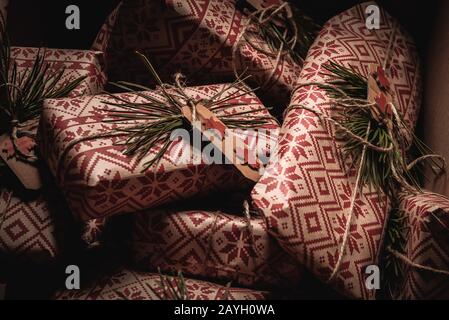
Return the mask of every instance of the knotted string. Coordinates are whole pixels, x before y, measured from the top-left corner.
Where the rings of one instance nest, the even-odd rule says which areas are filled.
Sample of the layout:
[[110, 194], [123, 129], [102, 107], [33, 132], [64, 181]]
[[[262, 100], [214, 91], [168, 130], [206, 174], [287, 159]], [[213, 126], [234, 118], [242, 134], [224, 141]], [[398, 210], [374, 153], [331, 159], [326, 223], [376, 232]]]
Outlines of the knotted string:
[[184, 79], [184, 75], [180, 73], [176, 73], [174, 77], [175, 81], [175, 88], [176, 88], [178, 92], [180, 92], [186, 101], [186, 104], [190, 107], [192, 114], [192, 122], [196, 122], [197, 120], [197, 113], [196, 106], [201, 100], [198, 101], [193, 99], [185, 94], [185, 83], [180, 82]]
[[391, 248], [392, 247], [387, 247], [387, 251], [391, 253], [394, 256], [412, 268], [433, 273], [440, 275], [447, 276], [449, 276], [449, 271], [445, 270], [438, 269], [431, 267], [418, 264], [414, 262], [406, 256], [398, 251]]

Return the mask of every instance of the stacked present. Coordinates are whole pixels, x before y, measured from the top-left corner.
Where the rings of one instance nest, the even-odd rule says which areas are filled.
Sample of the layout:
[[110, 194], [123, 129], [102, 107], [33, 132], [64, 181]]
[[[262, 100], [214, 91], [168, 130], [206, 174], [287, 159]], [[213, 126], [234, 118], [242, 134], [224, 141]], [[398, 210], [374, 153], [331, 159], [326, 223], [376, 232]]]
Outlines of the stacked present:
[[[437, 169], [444, 169], [443, 160], [431, 154], [412, 132], [419, 112], [421, 91], [420, 64], [413, 42], [396, 20], [380, 9], [379, 28], [369, 30], [366, 25], [367, 8], [375, 3], [360, 4], [332, 18], [321, 29], [299, 9], [283, 1], [232, 0], [178, 1], [123, 0], [113, 11], [98, 34], [91, 51], [3, 47], [2, 81], [0, 121], [7, 128], [1, 132], [2, 176], [0, 203], [0, 249], [9, 259], [32, 260], [42, 264], [56, 264], [65, 269], [61, 255], [70, 256], [73, 247], [63, 245], [80, 237], [86, 244], [81, 250], [124, 251], [116, 266], [103, 260], [107, 267], [76, 291], [60, 286], [53, 299], [268, 299], [274, 297], [301, 298], [300, 289], [307, 278], [319, 279], [343, 297], [370, 299], [378, 297], [413, 299], [448, 297], [449, 254], [447, 237], [449, 200], [420, 190], [413, 168], [427, 160]], [[411, 146], [417, 144], [423, 156], [411, 159]], [[380, 278], [371, 283], [372, 266], [380, 267]], [[64, 232], [72, 227], [80, 232]], [[38, 95], [32, 84], [41, 89]]]

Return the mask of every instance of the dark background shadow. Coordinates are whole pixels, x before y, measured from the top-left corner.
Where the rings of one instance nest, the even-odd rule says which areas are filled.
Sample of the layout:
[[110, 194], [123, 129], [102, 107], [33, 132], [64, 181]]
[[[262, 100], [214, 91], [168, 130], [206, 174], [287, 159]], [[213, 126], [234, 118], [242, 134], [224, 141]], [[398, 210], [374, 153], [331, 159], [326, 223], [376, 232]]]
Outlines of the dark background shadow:
[[[56, 48], [67, 48], [88, 49], [94, 40], [96, 35], [107, 17], [120, 0], [20, 0], [11, 0], [8, 21], [13, 45], [30, 46], [44, 46]], [[439, 2], [444, 0], [415, 1], [399, 0], [381, 0], [377, 2], [383, 6], [405, 26], [414, 37], [423, 56], [427, 46], [430, 33], [432, 29]], [[291, 0], [290, 2], [299, 4], [314, 18], [322, 24], [336, 14], [362, 1], [358, 0]], [[67, 6], [72, 4], [79, 5], [81, 13], [81, 30], [66, 30], [65, 25], [66, 16], [65, 11]]]
[[[52, 48], [60, 48], [89, 49], [104, 22], [110, 13], [121, 0], [15, 0], [11, 0], [8, 15], [8, 27], [13, 45], [28, 46], [44, 46]], [[81, 13], [80, 18], [81, 23], [80, 30], [68, 30], [65, 26], [65, 22], [68, 15], [65, 12], [68, 5], [78, 5]]]

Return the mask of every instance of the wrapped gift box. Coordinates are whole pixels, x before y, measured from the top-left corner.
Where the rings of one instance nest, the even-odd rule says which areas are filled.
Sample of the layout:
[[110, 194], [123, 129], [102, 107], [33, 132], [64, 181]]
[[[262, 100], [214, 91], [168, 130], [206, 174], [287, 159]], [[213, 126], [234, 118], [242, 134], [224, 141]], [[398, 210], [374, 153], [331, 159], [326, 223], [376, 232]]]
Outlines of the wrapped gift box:
[[[59, 223], [63, 215], [68, 213], [60, 212], [61, 208], [54, 209], [59, 200], [51, 199], [41, 191], [27, 191], [6, 182], [16, 180], [6, 174], [4, 166], [0, 172], [0, 250], [10, 255], [23, 260], [31, 260], [37, 262], [47, 262], [58, 256], [60, 252], [60, 242], [55, 233], [55, 225]], [[23, 73], [30, 72], [38, 53], [43, 54], [46, 62], [51, 64], [50, 72], [62, 68], [66, 68], [64, 73], [57, 85], [61, 86], [82, 76], [87, 76], [76, 89], [69, 94], [72, 97], [88, 94], [95, 94], [103, 90], [106, 80], [102, 62], [102, 53], [93, 51], [57, 49], [42, 49], [22, 47], [11, 47], [11, 55], [18, 66], [18, 72]], [[86, 226], [85, 240], [91, 242], [96, 241], [95, 231], [91, 228], [93, 222]]]
[[50, 264], [57, 260], [69, 242], [73, 241], [78, 242], [76, 238], [71, 238], [69, 235], [80, 236], [85, 245], [92, 246], [99, 243], [106, 222], [101, 219], [90, 220], [81, 227], [71, 216], [69, 210], [60, 200], [58, 191], [48, 189], [44, 192], [42, 191], [30, 193], [25, 191], [16, 192], [14, 188], [5, 187], [0, 190], [0, 251], [21, 261], [43, 264]]
[[[82, 220], [87, 220], [125, 213], [130, 213], [201, 193], [232, 188], [241, 188], [247, 182], [239, 172], [230, 164], [205, 164], [203, 159], [195, 164], [185, 155], [194, 153], [190, 144], [184, 139], [173, 141], [170, 147], [159, 162], [146, 169], [144, 165], [161, 149], [156, 145], [140, 162], [138, 156], [126, 156], [122, 153], [126, 147], [118, 144], [124, 137], [99, 138], [98, 135], [109, 133], [117, 127], [114, 123], [104, 121], [111, 118], [111, 112], [105, 109], [124, 110], [119, 106], [110, 106], [107, 102], [122, 103], [113, 96], [105, 95], [70, 99], [46, 100], [43, 112], [40, 135], [41, 141], [40, 147], [42, 153], [47, 155], [47, 164], [62, 188], [74, 214]], [[223, 91], [222, 99], [231, 98], [216, 109], [218, 115], [254, 110], [253, 116], [260, 115], [269, 116], [268, 112], [254, 94], [246, 93], [242, 86]], [[229, 86], [224, 84], [185, 88], [185, 94], [195, 100], [210, 98]], [[144, 97], [134, 93], [127, 93], [115, 96], [133, 102], [148, 102]], [[157, 100], [166, 101], [158, 90], [144, 93]], [[278, 127], [275, 121], [268, 120], [268, 124], [259, 128], [275, 131]], [[132, 125], [145, 122], [147, 120], [136, 120]]]
[[9, 0], [0, 0], [0, 14], [6, 21], [7, 17], [7, 10], [9, 2]]
[[265, 221], [261, 218], [248, 218], [235, 216], [216, 211], [190, 211], [161, 210], [141, 213], [134, 216], [133, 247], [133, 258], [139, 269], [153, 271], [160, 269], [164, 272], [175, 273], [179, 270], [185, 274], [230, 281], [234, 284], [263, 287], [283, 286], [287, 287], [299, 282], [301, 277], [301, 269], [296, 261], [283, 251], [269, 235], [266, 228]]
[[[84, 287], [80, 290], [68, 290], [60, 291], [55, 294], [54, 299], [59, 300], [155, 300], [166, 299], [164, 293], [159, 274], [139, 272], [133, 271], [122, 267], [120, 270], [111, 275], [101, 277], [101, 278], [88, 288]], [[228, 287], [209, 282], [185, 278], [185, 286], [188, 300], [263, 300], [267, 299], [269, 293], [262, 291], [240, 288]], [[176, 288], [175, 282], [172, 278], [171, 284]]]
[[[165, 80], [174, 73], [179, 71], [185, 74], [193, 84], [204, 84], [231, 81], [235, 78], [233, 64], [235, 64], [239, 73], [247, 69], [247, 74], [252, 75], [251, 83], [264, 88], [258, 92], [264, 100], [284, 106], [288, 103], [294, 83], [300, 72], [301, 66], [291, 61], [287, 54], [283, 54], [280, 60], [276, 61], [276, 54], [272, 57], [256, 50], [245, 42], [239, 45], [234, 62], [232, 51], [236, 47], [239, 34], [247, 23], [247, 17], [236, 8], [236, 0], [180, 1], [145, 1], [124, 1], [119, 10], [113, 12], [100, 33], [92, 48], [106, 52], [109, 78], [114, 81], [121, 80], [141, 83], [147, 85], [153, 82], [143, 70], [142, 65], [134, 54], [136, 50], [145, 54], [156, 67], [158, 72]], [[265, 42], [255, 35], [251, 42], [263, 47], [269, 52]], [[269, 4], [284, 3], [281, 1], [276, 1]]]
[[103, 66], [103, 53], [99, 51], [81, 50], [59, 49], [24, 47], [11, 47], [11, 56], [18, 65], [18, 72], [28, 72], [33, 65], [38, 54], [44, 55], [45, 61], [51, 65], [50, 71], [55, 70], [59, 70], [59, 68], [65, 68], [65, 72], [59, 82], [62, 85], [83, 76], [87, 77], [77, 88], [70, 93], [71, 97], [82, 95], [91, 95], [102, 92], [107, 81]]
[[[252, 196], [256, 206], [268, 221], [268, 228], [284, 249], [296, 256], [297, 260], [320, 278], [343, 294], [351, 297], [369, 299], [374, 298], [376, 292], [365, 287], [365, 268], [370, 265], [376, 265], [385, 216], [389, 206], [384, 196], [379, 198], [378, 192], [366, 187], [359, 191], [355, 203], [354, 214], [346, 248], [341, 248], [349, 215], [351, 199], [354, 192], [356, 170], [348, 170], [351, 166], [351, 159], [344, 160], [341, 148], [343, 141], [337, 140], [334, 126], [320, 119], [315, 113], [293, 107], [286, 115], [281, 132], [277, 162], [269, 164], [263, 176], [255, 188]], [[420, 66], [415, 47], [408, 36], [395, 20], [381, 9], [380, 30], [367, 30], [365, 8], [373, 2], [368, 2], [354, 7], [328, 21], [311, 48], [298, 81], [298, 85], [306, 84], [295, 91], [291, 104], [309, 106], [328, 116], [332, 109], [332, 99], [320, 87], [307, 85], [311, 82], [326, 83], [326, 71], [322, 66], [329, 61], [352, 68], [363, 75], [367, 76], [370, 64], [383, 64], [394, 28], [397, 28], [391, 55], [392, 86], [398, 103], [397, 107], [411, 128], [415, 125], [420, 102]], [[334, 278], [330, 280], [330, 276], [334, 272], [341, 249], [343, 251], [342, 262]]]

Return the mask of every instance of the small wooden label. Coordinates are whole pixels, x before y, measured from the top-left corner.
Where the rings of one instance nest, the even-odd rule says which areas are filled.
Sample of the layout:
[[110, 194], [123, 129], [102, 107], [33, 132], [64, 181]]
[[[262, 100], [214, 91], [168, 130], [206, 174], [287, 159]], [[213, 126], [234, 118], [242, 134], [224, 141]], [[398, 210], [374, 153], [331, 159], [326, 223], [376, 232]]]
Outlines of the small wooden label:
[[12, 144], [11, 139], [9, 135], [5, 134], [5, 135], [0, 136], [0, 156], [6, 164], [22, 183], [24, 187], [30, 190], [38, 190], [42, 187], [42, 183], [39, 171], [37, 167], [32, 164], [18, 160], [12, 153]]
[[[232, 130], [228, 130], [226, 126], [215, 114], [202, 104], [199, 102], [196, 106], [196, 121], [193, 121], [192, 116], [192, 111], [188, 106], [184, 106], [182, 109], [183, 114], [186, 119], [191, 122], [192, 126], [201, 133], [242, 173], [246, 178], [255, 182], [259, 181], [260, 175], [258, 168], [263, 167], [259, 159], [255, 157], [256, 164], [253, 166], [248, 163], [246, 163], [240, 159], [240, 161], [244, 163], [239, 163], [239, 157], [242, 153], [241, 150], [237, 150], [235, 146], [241, 145], [245, 144], [243, 142], [239, 143], [240, 138], [232, 133]], [[225, 139], [233, 139], [233, 148], [225, 147]], [[221, 139], [217, 139], [217, 137], [212, 130], [219, 132]]]

